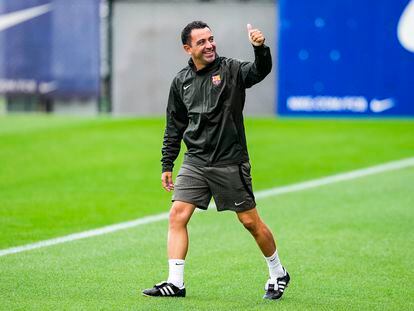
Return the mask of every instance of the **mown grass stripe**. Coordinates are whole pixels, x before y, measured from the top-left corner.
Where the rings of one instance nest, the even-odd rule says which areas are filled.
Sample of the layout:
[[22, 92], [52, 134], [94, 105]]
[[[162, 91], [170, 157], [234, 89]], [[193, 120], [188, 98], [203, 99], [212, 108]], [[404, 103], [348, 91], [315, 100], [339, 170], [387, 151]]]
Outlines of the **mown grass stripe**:
[[[329, 176], [285, 186], [272, 188], [256, 192], [254, 196], [258, 199], [304, 190], [338, 182], [350, 180], [384, 172], [396, 170], [414, 166], [414, 157], [403, 159], [352, 171]], [[51, 239], [41, 241], [24, 245], [0, 250], [0, 257], [8, 255], [55, 245], [82, 239], [98, 236], [131, 228], [168, 219], [169, 213], [163, 213], [155, 215], [148, 216], [133, 220], [82, 232]], [[210, 208], [214, 208], [214, 204], [210, 204]]]

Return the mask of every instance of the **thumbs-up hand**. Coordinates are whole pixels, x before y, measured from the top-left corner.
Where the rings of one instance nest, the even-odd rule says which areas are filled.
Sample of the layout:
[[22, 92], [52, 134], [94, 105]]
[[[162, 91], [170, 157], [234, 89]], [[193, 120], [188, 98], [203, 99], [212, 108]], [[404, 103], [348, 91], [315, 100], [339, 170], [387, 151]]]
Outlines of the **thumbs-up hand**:
[[265, 38], [261, 31], [257, 29], [253, 29], [252, 25], [251, 24], [247, 24], [247, 28], [249, 40], [254, 46], [260, 46], [264, 44], [265, 40]]

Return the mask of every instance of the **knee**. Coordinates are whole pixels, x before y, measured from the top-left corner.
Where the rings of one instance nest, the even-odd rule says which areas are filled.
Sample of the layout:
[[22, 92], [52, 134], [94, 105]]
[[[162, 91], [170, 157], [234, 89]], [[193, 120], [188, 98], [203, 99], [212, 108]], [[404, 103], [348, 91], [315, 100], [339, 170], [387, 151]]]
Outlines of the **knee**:
[[179, 205], [173, 205], [170, 211], [169, 216], [169, 222], [170, 226], [175, 227], [179, 227], [186, 226], [188, 222], [189, 218], [188, 214], [185, 209], [185, 208]]
[[241, 222], [246, 229], [250, 232], [254, 234], [255, 233], [259, 230], [260, 226], [259, 221], [255, 220], [257, 219], [250, 218], [246, 218], [244, 219], [240, 219]]
[[181, 226], [183, 225], [183, 221], [182, 212], [181, 212], [176, 208], [172, 207], [169, 214], [169, 222], [170, 226]]

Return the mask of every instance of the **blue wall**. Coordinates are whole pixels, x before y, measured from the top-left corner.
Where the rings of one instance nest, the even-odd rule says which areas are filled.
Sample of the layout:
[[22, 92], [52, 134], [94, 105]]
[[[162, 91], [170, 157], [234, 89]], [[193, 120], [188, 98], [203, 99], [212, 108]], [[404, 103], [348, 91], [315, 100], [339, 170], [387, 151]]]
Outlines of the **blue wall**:
[[0, 93], [7, 94], [41, 94], [56, 97], [96, 97], [99, 93], [99, 83], [100, 79], [99, 70], [100, 63], [99, 38], [99, 0], [0, 0]]
[[[277, 112], [281, 115], [316, 115], [389, 116], [414, 116], [414, 51], [413, 44], [414, 28], [407, 32], [407, 26], [411, 27], [408, 17], [413, 18], [414, 0], [366, 0], [362, 1], [350, 0], [280, 0], [279, 80]], [[409, 41], [401, 37], [401, 33], [405, 34], [409, 33]], [[400, 37], [397, 33], [400, 25]]]

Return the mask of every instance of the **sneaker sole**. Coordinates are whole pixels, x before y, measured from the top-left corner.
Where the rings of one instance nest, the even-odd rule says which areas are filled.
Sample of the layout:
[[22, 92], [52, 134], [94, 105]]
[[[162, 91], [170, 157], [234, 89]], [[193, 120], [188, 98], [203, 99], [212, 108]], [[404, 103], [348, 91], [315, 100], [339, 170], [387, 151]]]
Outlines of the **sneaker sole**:
[[141, 295], [145, 297], [156, 298], [185, 298], [185, 296], [156, 296], [148, 295], [144, 293], [140, 293], [143, 294]]

